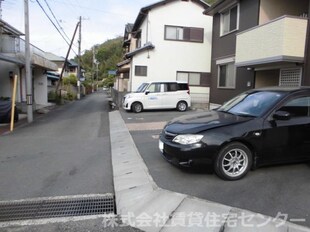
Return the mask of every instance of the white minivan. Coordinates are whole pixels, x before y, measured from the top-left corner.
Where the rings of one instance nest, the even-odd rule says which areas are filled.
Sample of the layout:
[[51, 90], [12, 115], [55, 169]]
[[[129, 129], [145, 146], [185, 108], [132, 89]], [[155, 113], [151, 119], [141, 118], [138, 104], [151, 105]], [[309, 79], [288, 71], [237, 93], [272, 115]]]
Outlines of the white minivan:
[[191, 101], [189, 88], [188, 83], [184, 82], [178, 82], [151, 82], [143, 83], [138, 87], [137, 91], [128, 94], [124, 96], [123, 101], [123, 108], [126, 110], [131, 110], [136, 113], [138, 113], [145, 109], [173, 109], [175, 108], [180, 111], [186, 111], [191, 105]]

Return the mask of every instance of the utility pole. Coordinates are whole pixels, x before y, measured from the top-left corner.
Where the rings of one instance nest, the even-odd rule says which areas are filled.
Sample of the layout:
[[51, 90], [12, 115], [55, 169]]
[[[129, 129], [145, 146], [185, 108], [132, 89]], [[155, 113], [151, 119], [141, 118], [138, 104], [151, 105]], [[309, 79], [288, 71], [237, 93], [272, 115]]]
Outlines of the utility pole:
[[26, 91], [27, 111], [27, 120], [30, 124], [33, 120], [33, 103], [32, 84], [31, 65], [30, 43], [29, 28], [29, 11], [28, 0], [24, 0], [24, 7], [25, 27], [25, 62], [26, 82]]
[[99, 73], [98, 67], [99, 63], [96, 59], [96, 89], [98, 92], [98, 71]]
[[79, 101], [80, 97], [81, 89], [80, 87], [81, 83], [80, 85], [81, 75], [81, 63], [80, 65], [81, 61], [81, 29], [82, 23], [81, 25], [82, 18], [80, 15], [79, 20], [79, 32], [78, 49], [78, 68], [77, 81], [78, 89], [77, 98]]
[[[73, 43], [77, 32], [78, 26], [79, 28], [80, 23], [78, 22], [75, 29], [70, 45], [68, 50], [66, 56], [62, 69], [60, 74], [60, 78], [56, 87], [56, 91], [57, 93], [59, 89], [62, 82], [64, 70], [65, 70], [68, 59], [72, 46]], [[61, 94], [60, 92], [60, 96], [61, 98]]]
[[95, 46], [93, 46], [93, 54], [92, 69], [92, 92], [94, 92], [94, 84], [95, 70]]

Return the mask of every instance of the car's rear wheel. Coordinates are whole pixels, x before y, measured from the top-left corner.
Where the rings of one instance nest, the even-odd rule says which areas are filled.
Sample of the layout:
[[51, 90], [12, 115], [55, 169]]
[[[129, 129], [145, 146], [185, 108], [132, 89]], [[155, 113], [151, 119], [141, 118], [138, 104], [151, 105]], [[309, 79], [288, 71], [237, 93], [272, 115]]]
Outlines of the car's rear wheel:
[[237, 142], [233, 142], [223, 147], [217, 156], [214, 163], [214, 169], [217, 175], [222, 178], [226, 180], [236, 180], [240, 179], [245, 176], [250, 169], [252, 165], [252, 153], [248, 147], [241, 143]]
[[138, 102], [137, 102], [133, 104], [132, 107], [132, 111], [136, 113], [138, 113], [142, 112], [143, 108], [142, 104]]
[[181, 101], [179, 102], [178, 102], [177, 106], [177, 110], [181, 112], [183, 112], [187, 110], [187, 106], [188, 107], [186, 102], [185, 101]]

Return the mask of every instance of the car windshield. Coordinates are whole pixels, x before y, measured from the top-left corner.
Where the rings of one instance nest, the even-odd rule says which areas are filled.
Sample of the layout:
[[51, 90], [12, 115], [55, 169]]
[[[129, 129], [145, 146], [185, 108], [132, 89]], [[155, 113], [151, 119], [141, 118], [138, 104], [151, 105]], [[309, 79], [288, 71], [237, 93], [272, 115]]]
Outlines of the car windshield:
[[148, 85], [147, 83], [142, 83], [138, 88], [136, 91], [138, 93], [144, 92], [146, 89]]
[[248, 116], [257, 117], [261, 116], [281, 98], [284, 94], [285, 93], [266, 91], [257, 91], [259, 92], [245, 93], [241, 94], [232, 99], [216, 110], [218, 111], [225, 112], [240, 116]]

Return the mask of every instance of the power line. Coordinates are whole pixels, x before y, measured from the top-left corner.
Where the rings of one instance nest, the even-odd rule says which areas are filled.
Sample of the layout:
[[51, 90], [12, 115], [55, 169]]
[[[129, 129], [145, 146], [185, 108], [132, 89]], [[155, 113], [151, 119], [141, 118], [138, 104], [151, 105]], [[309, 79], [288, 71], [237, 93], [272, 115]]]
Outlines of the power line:
[[[47, 2], [48, 1], [44, 0], [49, 9], [57, 23], [60, 29], [61, 29], [68, 40], [71, 41], [71, 40], [68, 36], [63, 29], [63, 27], [59, 24], [60, 20], [57, 20], [56, 16], [55, 18], [55, 15], [51, 9], [51, 8]], [[79, 47], [73, 43], [72, 45], [76, 47], [77, 48]], [[72, 47], [72, 51], [77, 55], [77, 54], [73, 49]]]
[[110, 11], [102, 10], [98, 8], [93, 8], [88, 6], [82, 5], [75, 3], [76, 4], [70, 3], [68, 3], [64, 1], [60, 0], [55, 0], [53, 1], [57, 2], [61, 4], [65, 4], [70, 6], [70, 5], [74, 7], [83, 9], [84, 11], [87, 10], [95, 11], [100, 12], [104, 14], [107, 14], [119, 16], [129, 16], [131, 15], [117, 13]]
[[[39, 0], [36, 0], [36, 1], [44, 13], [50, 21], [61, 36], [68, 45], [70, 46], [70, 44], [63, 35], [55, 24], [49, 16], [43, 7], [40, 3]], [[77, 55], [75, 51], [72, 49], [73, 52]]]
[[62, 32], [63, 32], [67, 39], [70, 41], [70, 39], [63, 29], [61, 25], [59, 23], [53, 12], [51, 8], [46, 0], [44, 0], [46, 4], [52, 15], [57, 23], [57, 24]]
[[2, 19], [2, 2], [5, 0], [0, 0], [0, 19]]

